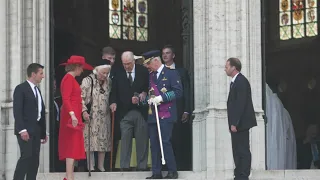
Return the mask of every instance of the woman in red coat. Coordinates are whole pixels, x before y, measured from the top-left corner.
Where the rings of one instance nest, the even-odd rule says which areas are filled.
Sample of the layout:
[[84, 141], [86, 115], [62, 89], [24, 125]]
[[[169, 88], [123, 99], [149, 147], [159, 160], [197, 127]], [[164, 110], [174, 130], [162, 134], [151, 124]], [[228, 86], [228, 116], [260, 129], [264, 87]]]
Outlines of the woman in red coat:
[[84, 125], [82, 121], [81, 112], [82, 114], [82, 106], [81, 89], [79, 84], [74, 77], [80, 76], [84, 69], [88, 70], [92, 70], [94, 68], [85, 62], [85, 58], [81, 56], [71, 56], [66, 63], [60, 65], [65, 65], [65, 69], [67, 73], [62, 80], [60, 88], [61, 90], [62, 102], [60, 123], [59, 140], [58, 146], [59, 156], [59, 160], [66, 160], [66, 178], [63, 180], [74, 180], [74, 174], [73, 176], [74, 166], [74, 161], [77, 160], [86, 159], [84, 143], [83, 129]]

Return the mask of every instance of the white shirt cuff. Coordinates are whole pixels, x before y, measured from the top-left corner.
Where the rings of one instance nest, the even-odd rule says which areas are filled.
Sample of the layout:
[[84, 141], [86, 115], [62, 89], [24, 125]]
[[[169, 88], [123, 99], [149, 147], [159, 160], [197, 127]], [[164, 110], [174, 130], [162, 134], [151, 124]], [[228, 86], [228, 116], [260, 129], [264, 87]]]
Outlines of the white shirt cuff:
[[26, 131], [28, 130], [24, 129], [20, 131], [19, 134], [23, 133], [24, 132], [28, 132]]

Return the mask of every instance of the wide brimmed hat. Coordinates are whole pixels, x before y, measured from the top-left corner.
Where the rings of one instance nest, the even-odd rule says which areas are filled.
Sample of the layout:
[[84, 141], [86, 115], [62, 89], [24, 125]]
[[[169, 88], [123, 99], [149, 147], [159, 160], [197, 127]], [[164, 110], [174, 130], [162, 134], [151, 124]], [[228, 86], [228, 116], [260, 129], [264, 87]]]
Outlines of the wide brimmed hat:
[[82, 56], [80, 56], [72, 55], [68, 60], [66, 63], [59, 64], [64, 66], [72, 64], [78, 64], [82, 65], [82, 68], [86, 70], [93, 70], [94, 68], [90, 65], [85, 62], [85, 58]]

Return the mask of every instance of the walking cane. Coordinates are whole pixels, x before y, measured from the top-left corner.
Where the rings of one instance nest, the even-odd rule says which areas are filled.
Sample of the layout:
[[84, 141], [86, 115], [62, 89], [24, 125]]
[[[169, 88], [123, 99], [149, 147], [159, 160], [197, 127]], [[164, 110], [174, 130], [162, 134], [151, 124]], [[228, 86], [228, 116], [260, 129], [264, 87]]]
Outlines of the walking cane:
[[88, 129], [88, 145], [89, 143], [88, 147], [88, 151], [89, 155], [88, 154], [89, 158], [88, 156], [89, 160], [89, 166], [88, 170], [89, 168], [88, 172], [89, 170], [88, 176], [91, 177], [91, 153], [90, 149], [91, 143], [91, 134], [90, 136], [91, 132], [91, 124], [92, 118], [90, 114], [89, 118]]
[[154, 104], [155, 108], [156, 122], [157, 120], [158, 135], [159, 137], [160, 147], [162, 159], [161, 158], [162, 162], [163, 165], [166, 164], [164, 156], [163, 148], [162, 139], [160, 126], [159, 117], [158, 113], [157, 104]]
[[88, 154], [88, 159], [89, 163], [88, 168], [88, 176], [91, 177], [91, 153], [90, 149], [91, 143], [91, 136], [90, 138], [91, 130], [91, 123], [92, 119], [91, 115], [89, 115], [88, 130], [88, 145], [89, 143], [87, 152]]
[[113, 152], [114, 144], [113, 146], [114, 142], [113, 144], [114, 140], [114, 112], [112, 112], [112, 129], [111, 133], [112, 133], [111, 141], [111, 145], [110, 160], [110, 171], [112, 171], [113, 163]]

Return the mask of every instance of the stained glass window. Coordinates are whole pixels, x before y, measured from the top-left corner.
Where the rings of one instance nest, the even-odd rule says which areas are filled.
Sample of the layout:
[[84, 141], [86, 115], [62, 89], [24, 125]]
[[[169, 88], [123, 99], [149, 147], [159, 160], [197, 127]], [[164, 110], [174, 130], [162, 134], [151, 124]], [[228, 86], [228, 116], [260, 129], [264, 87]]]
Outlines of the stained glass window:
[[147, 0], [109, 0], [109, 37], [113, 39], [135, 40], [140, 41], [148, 41], [148, 4]]
[[317, 12], [318, 4], [317, 0], [279, 0], [280, 4], [279, 5], [279, 11], [280, 11], [279, 15], [280, 35], [280, 39], [282, 40], [297, 39], [306, 37], [310, 37], [318, 35], [318, 24], [317, 19], [318, 21]]

